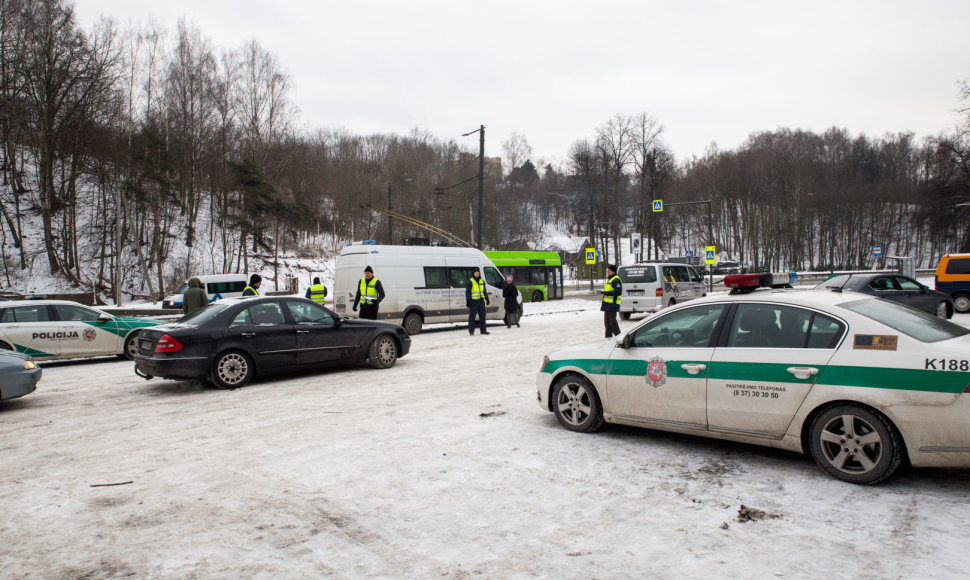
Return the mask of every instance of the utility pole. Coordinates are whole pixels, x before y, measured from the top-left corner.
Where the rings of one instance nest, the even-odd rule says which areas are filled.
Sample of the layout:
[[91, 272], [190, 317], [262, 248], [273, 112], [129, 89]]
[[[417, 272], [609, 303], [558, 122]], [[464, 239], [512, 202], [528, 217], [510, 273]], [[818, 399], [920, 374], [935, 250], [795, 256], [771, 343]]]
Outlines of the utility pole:
[[391, 185], [389, 184], [387, 188], [387, 200], [388, 222], [388, 245], [393, 245], [393, 233], [392, 218], [390, 214], [391, 210]]
[[468, 136], [477, 132], [480, 133], [479, 173], [478, 174], [478, 209], [477, 230], [475, 238], [477, 248], [482, 250], [483, 208], [484, 174], [485, 125], [480, 125], [480, 128], [461, 135]]

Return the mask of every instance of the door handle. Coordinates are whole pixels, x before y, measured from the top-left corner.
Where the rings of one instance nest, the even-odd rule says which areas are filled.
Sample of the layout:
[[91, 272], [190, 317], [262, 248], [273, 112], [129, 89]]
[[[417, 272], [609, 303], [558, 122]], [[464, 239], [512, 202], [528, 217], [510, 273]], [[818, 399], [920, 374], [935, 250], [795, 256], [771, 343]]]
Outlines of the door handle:
[[817, 374], [819, 369], [812, 367], [789, 367], [786, 371], [792, 374], [797, 378], [802, 379], [807, 379]]
[[307, 330], [297, 330], [297, 334], [307, 334], [311, 331]]
[[242, 331], [241, 336], [246, 337], [253, 337], [257, 334], [253, 332], [243, 332]]
[[687, 371], [690, 375], [695, 375], [706, 368], [706, 364], [695, 363], [691, 364], [689, 363], [681, 364], [681, 368]]

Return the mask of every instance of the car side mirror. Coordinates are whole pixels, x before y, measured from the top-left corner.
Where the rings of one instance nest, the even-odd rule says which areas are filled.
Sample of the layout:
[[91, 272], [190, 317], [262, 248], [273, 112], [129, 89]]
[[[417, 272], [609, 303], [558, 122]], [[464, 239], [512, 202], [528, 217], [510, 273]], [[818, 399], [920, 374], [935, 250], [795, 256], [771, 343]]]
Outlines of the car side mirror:
[[99, 320], [102, 321], [113, 321], [114, 319], [112, 316], [106, 313], [100, 313], [99, 316]]
[[615, 337], [616, 343], [618, 347], [626, 349], [630, 348], [632, 345], [633, 338], [632, 334], [628, 333], [621, 338], [620, 336]]

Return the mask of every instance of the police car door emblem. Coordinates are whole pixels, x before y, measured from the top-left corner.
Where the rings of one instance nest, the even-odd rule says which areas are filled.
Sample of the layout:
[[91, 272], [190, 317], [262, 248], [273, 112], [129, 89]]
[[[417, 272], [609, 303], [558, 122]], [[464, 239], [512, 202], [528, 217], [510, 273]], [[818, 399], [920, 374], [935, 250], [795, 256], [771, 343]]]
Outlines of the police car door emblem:
[[96, 331], [93, 329], [85, 329], [83, 332], [83, 337], [85, 341], [92, 341], [95, 339], [96, 335]]
[[665, 384], [667, 376], [667, 370], [666, 365], [663, 359], [659, 357], [653, 357], [648, 363], [645, 379], [647, 383], [656, 388]]

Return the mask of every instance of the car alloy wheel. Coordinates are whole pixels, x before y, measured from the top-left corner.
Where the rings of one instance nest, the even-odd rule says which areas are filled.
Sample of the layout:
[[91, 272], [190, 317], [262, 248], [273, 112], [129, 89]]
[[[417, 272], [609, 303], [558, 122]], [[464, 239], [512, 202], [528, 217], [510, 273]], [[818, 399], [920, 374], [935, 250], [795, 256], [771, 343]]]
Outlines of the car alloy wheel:
[[961, 294], [953, 297], [954, 308], [957, 312], [964, 313], [970, 312], [970, 296]]
[[134, 360], [134, 356], [138, 351], [138, 332], [131, 332], [125, 340], [124, 343], [122, 356], [130, 360]]
[[223, 388], [236, 388], [244, 386], [251, 379], [253, 372], [252, 364], [247, 356], [241, 352], [233, 351], [222, 354], [217, 358], [213, 368], [212, 378], [217, 385]]
[[593, 432], [599, 430], [603, 424], [603, 418], [599, 398], [589, 381], [582, 376], [571, 374], [563, 377], [558, 380], [553, 390], [552, 403], [556, 417], [560, 424], [567, 429], [580, 432]]
[[948, 310], [946, 302], [941, 301], [938, 305], [936, 309], [936, 316], [944, 320], [948, 318]]
[[864, 407], [855, 405], [841, 405], [827, 410], [817, 417], [813, 424], [811, 432], [811, 447], [812, 455], [821, 468], [834, 477], [851, 483], [874, 484], [888, 478], [899, 466], [902, 458], [901, 447], [898, 434], [892, 424], [882, 416]]
[[413, 336], [419, 334], [422, 328], [422, 319], [420, 315], [412, 312], [406, 316], [403, 322], [403, 326], [408, 335]]
[[397, 346], [393, 338], [386, 333], [374, 339], [370, 346], [368, 360], [373, 368], [384, 369], [394, 366], [398, 357]]

